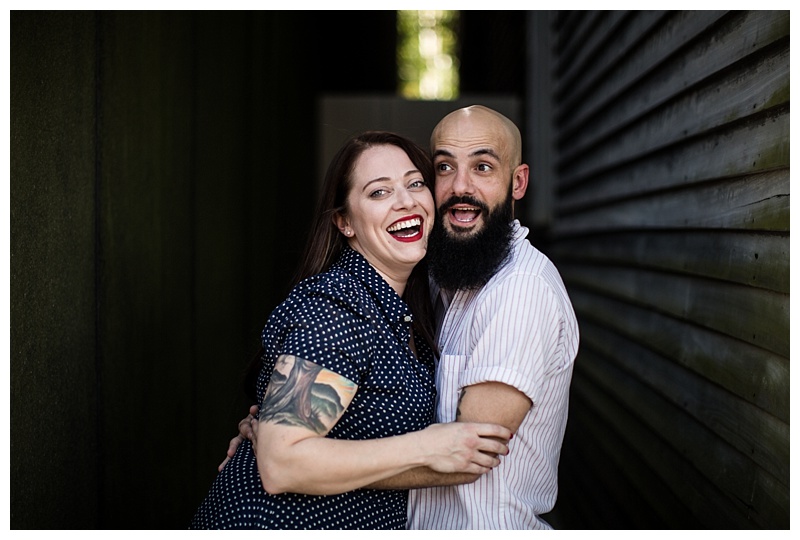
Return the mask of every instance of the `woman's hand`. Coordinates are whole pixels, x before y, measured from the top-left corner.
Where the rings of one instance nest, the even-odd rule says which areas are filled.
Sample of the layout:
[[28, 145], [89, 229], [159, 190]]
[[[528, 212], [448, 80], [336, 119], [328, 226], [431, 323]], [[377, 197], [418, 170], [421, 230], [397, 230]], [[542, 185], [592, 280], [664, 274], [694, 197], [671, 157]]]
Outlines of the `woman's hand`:
[[434, 424], [416, 433], [419, 438], [419, 443], [428, 467], [435, 471], [443, 473], [457, 473], [484, 474], [501, 463], [498, 456], [508, 454], [508, 441], [512, 435], [511, 431], [501, 425], [491, 424], [453, 422], [442, 424]]

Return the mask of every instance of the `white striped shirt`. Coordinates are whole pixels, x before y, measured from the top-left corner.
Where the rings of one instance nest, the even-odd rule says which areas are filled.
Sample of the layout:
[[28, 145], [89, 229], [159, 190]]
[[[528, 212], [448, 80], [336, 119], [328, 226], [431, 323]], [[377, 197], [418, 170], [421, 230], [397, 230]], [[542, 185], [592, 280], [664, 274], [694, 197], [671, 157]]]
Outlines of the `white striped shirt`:
[[527, 241], [528, 230], [515, 221], [512, 253], [504, 266], [478, 291], [457, 291], [449, 305], [439, 335], [439, 343], [442, 354], [437, 370], [437, 422], [454, 422], [460, 388], [494, 380], [515, 387], [531, 399], [533, 405], [509, 444], [510, 454], [501, 459], [500, 465], [471, 484], [411, 490], [409, 500], [409, 529], [542, 529], [551, 527], [538, 516], [551, 510], [556, 501], [558, 461], [567, 419], [569, 387], [579, 340], [578, 325], [563, 282], [552, 262]]

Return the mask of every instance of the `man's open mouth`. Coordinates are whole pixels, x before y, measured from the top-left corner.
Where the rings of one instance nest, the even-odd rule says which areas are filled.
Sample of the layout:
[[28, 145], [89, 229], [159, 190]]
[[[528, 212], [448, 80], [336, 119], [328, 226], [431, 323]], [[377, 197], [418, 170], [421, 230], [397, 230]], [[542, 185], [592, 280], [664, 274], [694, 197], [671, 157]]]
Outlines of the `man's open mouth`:
[[449, 209], [449, 213], [452, 217], [454, 221], [465, 226], [467, 226], [475, 222], [481, 214], [482, 210], [481, 208], [473, 206], [459, 205]]

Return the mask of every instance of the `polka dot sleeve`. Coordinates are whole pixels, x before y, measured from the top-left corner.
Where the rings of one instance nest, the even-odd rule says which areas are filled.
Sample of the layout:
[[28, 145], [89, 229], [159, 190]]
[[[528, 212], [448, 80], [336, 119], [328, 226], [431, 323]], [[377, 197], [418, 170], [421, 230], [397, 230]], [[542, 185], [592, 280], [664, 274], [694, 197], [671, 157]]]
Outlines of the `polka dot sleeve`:
[[368, 371], [375, 333], [357, 291], [347, 282], [336, 280], [335, 274], [311, 284], [297, 297], [301, 300], [285, 322], [283, 343], [278, 353], [295, 355], [321, 366], [348, 379], [357, 384], [361, 383]]

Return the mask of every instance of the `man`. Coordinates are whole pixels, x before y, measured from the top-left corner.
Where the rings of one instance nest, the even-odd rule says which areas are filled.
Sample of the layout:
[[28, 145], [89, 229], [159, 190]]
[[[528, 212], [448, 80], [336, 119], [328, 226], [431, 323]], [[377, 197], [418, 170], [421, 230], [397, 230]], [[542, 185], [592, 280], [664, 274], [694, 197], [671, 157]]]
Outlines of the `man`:
[[569, 384], [578, 347], [578, 326], [566, 291], [555, 266], [526, 240], [528, 231], [513, 219], [514, 202], [523, 198], [528, 185], [529, 167], [521, 162], [521, 140], [518, 128], [507, 118], [485, 107], [473, 106], [450, 113], [435, 127], [430, 140], [436, 175], [435, 198], [439, 216], [430, 240], [429, 263], [434, 284], [441, 289], [439, 296], [447, 310], [437, 334], [441, 355], [437, 370], [437, 422], [472, 421], [499, 423], [515, 433], [502, 464], [473, 483], [413, 490], [409, 500], [409, 527], [416, 529], [533, 529], [550, 527], [539, 515], [552, 510], [556, 498], [558, 461], [567, 417]]
[[413, 488], [409, 498], [409, 529], [538, 529], [551, 528], [540, 516], [552, 509], [556, 499], [558, 462], [567, 418], [569, 386], [578, 345], [578, 326], [565, 288], [554, 265], [525, 239], [529, 231], [513, 218], [514, 202], [523, 198], [528, 185], [529, 167], [521, 162], [521, 138], [516, 125], [499, 113], [481, 106], [471, 106], [451, 112], [436, 126], [430, 138], [436, 174], [435, 199], [439, 213], [429, 243], [428, 256], [437, 313], [437, 336], [441, 354], [437, 369], [437, 423], [454, 421], [498, 423], [515, 433], [501, 465], [481, 477], [439, 474], [427, 469], [412, 470], [372, 486], [378, 488]]

